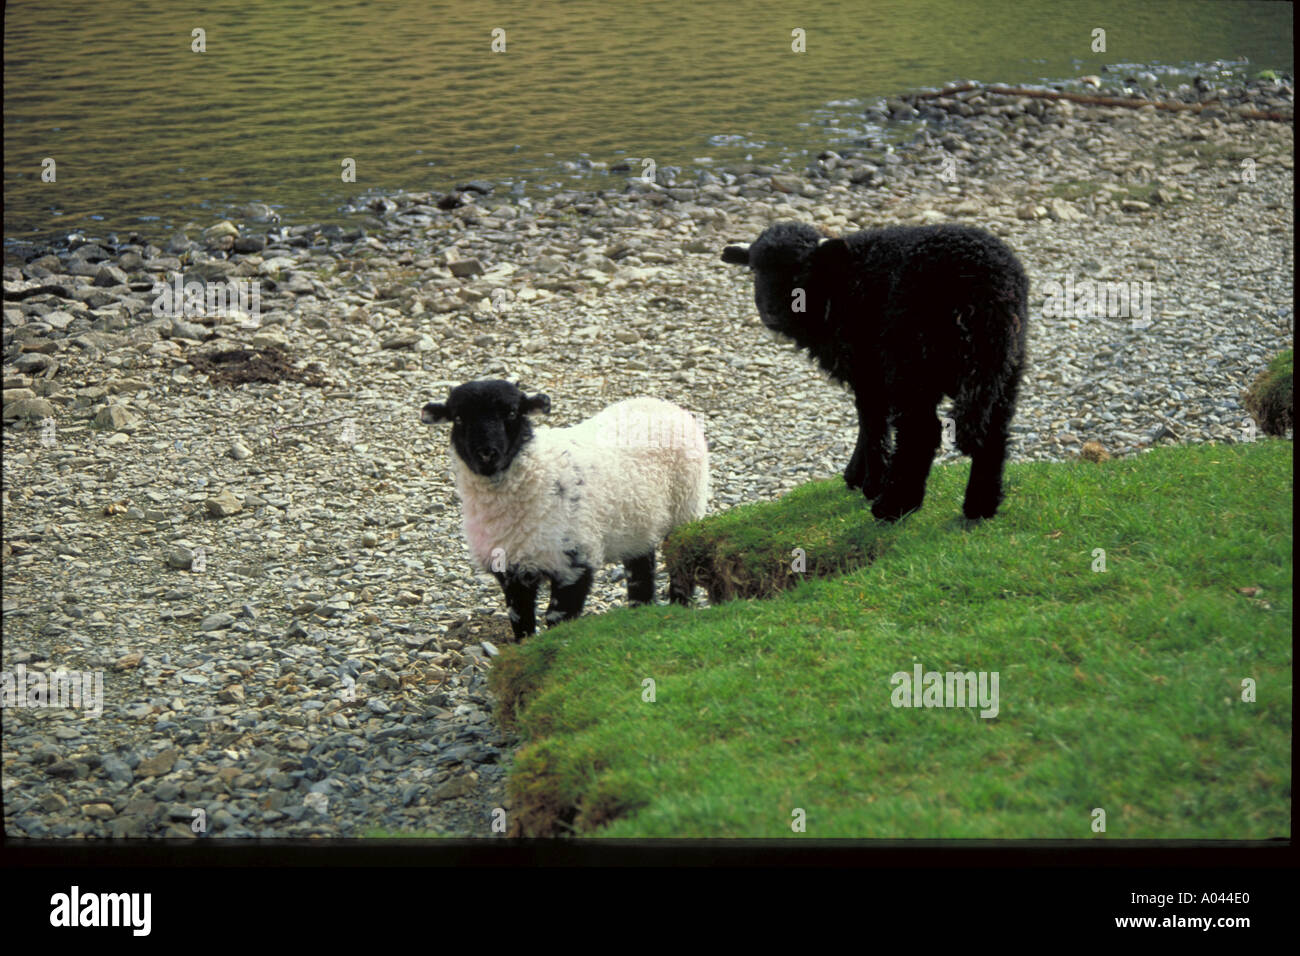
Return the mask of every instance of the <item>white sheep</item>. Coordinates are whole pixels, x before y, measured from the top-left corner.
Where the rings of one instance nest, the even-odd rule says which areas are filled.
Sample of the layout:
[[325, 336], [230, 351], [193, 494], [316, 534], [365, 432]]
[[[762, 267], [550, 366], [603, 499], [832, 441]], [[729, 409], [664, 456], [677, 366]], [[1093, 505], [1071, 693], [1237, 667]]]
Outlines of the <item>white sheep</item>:
[[[545, 618], [548, 626], [580, 615], [596, 568], [621, 560], [627, 569], [629, 604], [652, 603], [654, 596], [655, 549], [674, 527], [703, 516], [709, 492], [708, 450], [701, 428], [689, 411], [653, 397], [631, 399], [612, 405], [586, 421], [567, 428], [532, 427], [527, 415], [550, 412], [550, 399], [544, 394], [528, 396], [513, 384], [500, 380], [468, 382], [451, 390], [446, 403], [427, 403], [420, 414], [424, 424], [452, 422], [450, 462], [463, 512], [465, 537], [473, 559], [501, 583], [516, 640], [535, 633], [535, 598], [542, 579], [550, 581], [550, 600]], [[692, 583], [671, 581], [669, 600], [689, 604]]]

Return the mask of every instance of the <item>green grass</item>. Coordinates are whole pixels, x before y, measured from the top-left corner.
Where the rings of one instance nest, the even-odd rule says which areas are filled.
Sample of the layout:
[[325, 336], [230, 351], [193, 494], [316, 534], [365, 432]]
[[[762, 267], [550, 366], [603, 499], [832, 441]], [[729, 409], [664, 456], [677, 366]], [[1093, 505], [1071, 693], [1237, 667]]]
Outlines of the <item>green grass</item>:
[[[872, 522], [866, 503], [836, 480], [804, 486], [780, 501], [737, 508], [686, 528], [672, 542], [673, 559], [727, 569], [738, 593], [774, 594], [701, 609], [652, 606], [586, 616], [503, 651], [492, 673], [493, 690], [524, 739], [508, 781], [514, 833], [690, 838], [792, 836], [792, 812], [803, 809], [812, 838], [1097, 838], [1090, 826], [1094, 807], [1106, 811], [1106, 838], [1265, 838], [1290, 836], [1292, 444], [1268, 440], [1251, 445], [1168, 447], [1109, 463], [1013, 464], [1004, 509], [994, 521], [968, 527], [958, 515], [968, 464], [935, 468], [924, 509], [893, 527]], [[972, 708], [894, 708], [890, 676], [919, 664], [927, 671], [998, 672], [1000, 714], [985, 720]], [[794, 547], [807, 551], [808, 572], [797, 579], [786, 573]], [[1243, 702], [1242, 681], [1255, 681], [1257, 701]], [[1093, 571], [1097, 548], [1105, 549], [1105, 572]]]
[[1096, 193], [1102, 189], [1101, 183], [1089, 180], [1070, 180], [1052, 184], [1048, 191], [1048, 195], [1054, 198], [1061, 198], [1074, 201]]
[[1270, 360], [1268, 367], [1258, 376], [1243, 396], [1243, 404], [1265, 433], [1282, 437], [1288, 429], [1293, 429], [1294, 416], [1293, 383], [1293, 350], [1289, 349], [1281, 352]]

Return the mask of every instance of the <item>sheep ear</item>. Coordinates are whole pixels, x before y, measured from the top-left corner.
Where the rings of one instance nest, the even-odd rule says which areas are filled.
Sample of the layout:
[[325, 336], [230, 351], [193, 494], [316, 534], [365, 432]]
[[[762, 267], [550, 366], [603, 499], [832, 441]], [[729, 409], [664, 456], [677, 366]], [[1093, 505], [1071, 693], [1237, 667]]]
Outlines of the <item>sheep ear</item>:
[[749, 246], [745, 244], [735, 244], [726, 246], [723, 251], [721, 257], [724, 262], [732, 264], [743, 265], [749, 265]]
[[530, 397], [526, 396], [523, 403], [523, 411], [528, 414], [539, 413], [549, 414], [551, 406], [550, 400], [547, 395], [540, 393]]
[[850, 267], [850, 254], [846, 241], [841, 238], [825, 238], [819, 241], [812, 254], [812, 266], [814, 270], [828, 269], [842, 272]]
[[425, 424], [431, 424], [444, 423], [450, 420], [451, 416], [447, 407], [445, 404], [435, 403], [430, 402], [423, 407], [421, 413], [421, 421]]

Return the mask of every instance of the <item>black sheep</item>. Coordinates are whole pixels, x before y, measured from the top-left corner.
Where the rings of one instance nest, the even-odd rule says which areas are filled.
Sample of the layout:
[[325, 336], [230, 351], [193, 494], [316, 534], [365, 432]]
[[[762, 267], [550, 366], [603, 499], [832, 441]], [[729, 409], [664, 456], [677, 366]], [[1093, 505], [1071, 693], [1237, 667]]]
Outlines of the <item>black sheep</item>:
[[[854, 389], [860, 436], [843, 476], [850, 488], [862, 488], [876, 518], [891, 521], [922, 506], [928, 474], [942, 435], [935, 409], [945, 393], [953, 399], [956, 446], [973, 460], [962, 512], [971, 520], [993, 517], [1002, 498], [1001, 479], [1021, 375], [1026, 361], [1028, 279], [1016, 256], [1002, 241], [982, 230], [957, 224], [865, 230], [842, 238], [828, 238], [804, 223], [780, 223], [767, 227], [750, 246], [728, 245], [721, 254], [724, 262], [749, 266], [754, 272], [756, 305], [764, 325], [808, 350], [830, 375]], [[897, 438], [891, 453], [889, 427]]]

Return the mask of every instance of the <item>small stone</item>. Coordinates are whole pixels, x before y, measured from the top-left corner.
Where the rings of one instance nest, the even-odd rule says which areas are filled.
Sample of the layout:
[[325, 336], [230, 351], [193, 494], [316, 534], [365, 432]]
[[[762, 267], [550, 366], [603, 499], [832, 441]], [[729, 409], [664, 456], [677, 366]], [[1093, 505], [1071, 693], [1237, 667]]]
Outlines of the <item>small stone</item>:
[[219, 612], [205, 617], [201, 623], [199, 629], [200, 632], [208, 632], [228, 629], [234, 622], [234, 616], [224, 612]]
[[188, 548], [183, 546], [177, 546], [167, 550], [165, 557], [166, 563], [170, 567], [182, 570], [190, 570], [192, 566], [194, 555], [192, 551]]
[[329, 797], [326, 793], [316, 792], [310, 792], [303, 797], [303, 805], [320, 816], [328, 815]]
[[379, 542], [378, 535], [372, 531], [367, 531], [362, 533], [361, 540], [362, 546], [366, 548], [373, 548], [377, 546]]
[[141, 418], [125, 406], [120, 404], [111, 404], [103, 407], [97, 412], [94, 421], [97, 426], [123, 432], [134, 432], [139, 426]]
[[40, 420], [54, 417], [54, 408], [45, 398], [20, 398], [14, 401], [5, 403], [3, 407], [3, 416], [6, 420], [25, 419], [31, 419]]
[[171, 337], [187, 339], [198, 341], [204, 341], [209, 335], [208, 329], [204, 326], [177, 318], [172, 320]]
[[227, 489], [219, 494], [209, 499], [205, 503], [210, 515], [218, 518], [227, 517], [237, 513], [243, 508], [243, 502]]
[[280, 329], [272, 327], [259, 331], [252, 339], [252, 347], [256, 349], [265, 349], [269, 348], [286, 349], [289, 341]]
[[233, 246], [235, 252], [243, 254], [252, 254], [261, 252], [264, 249], [266, 242], [265, 238], [260, 236], [242, 236], [235, 239]]
[[1072, 203], [1060, 198], [1054, 198], [1048, 202], [1048, 211], [1051, 218], [1056, 221], [1072, 222], [1084, 220], [1088, 217]]
[[142, 652], [137, 651], [126, 654], [115, 661], [114, 668], [118, 670], [128, 669], [138, 667], [142, 661], [144, 656]]
[[253, 453], [248, 447], [240, 442], [234, 442], [227, 451], [227, 456], [235, 460], [240, 461], [245, 460], [252, 457]]
[[391, 336], [383, 340], [380, 348], [393, 350], [402, 349], [413, 348], [417, 343], [421, 337], [419, 333], [410, 332], [412, 333], [403, 333]]
[[93, 281], [94, 287], [109, 287], [126, 285], [129, 281], [126, 273], [118, 267], [105, 265], [100, 267]]
[[140, 761], [135, 770], [137, 777], [142, 778], [165, 775], [171, 771], [179, 755], [178, 751], [174, 749], [167, 749], [152, 757]]
[[228, 220], [222, 220], [204, 230], [203, 235], [205, 239], [213, 239], [227, 236], [233, 239], [240, 234], [236, 226]]
[[467, 796], [472, 793], [477, 782], [477, 775], [471, 771], [446, 781], [432, 794], [435, 802]]
[[407, 590], [403, 590], [398, 593], [397, 597], [398, 603], [409, 605], [417, 605], [423, 603], [423, 597], [420, 595]]
[[103, 758], [99, 769], [112, 781], [128, 784], [132, 783], [134, 779], [134, 773], [128, 764], [120, 758], [111, 754]]
[[93, 819], [110, 819], [116, 816], [116, 813], [111, 805], [107, 803], [97, 802], [83, 805], [83, 813], [87, 816]]
[[225, 703], [233, 703], [237, 704], [245, 702], [245, 690], [242, 684], [237, 683], [228, 686], [218, 693], [218, 701]]
[[447, 267], [456, 278], [467, 278], [483, 274], [486, 270], [479, 259], [471, 257], [464, 259], [447, 261]]

